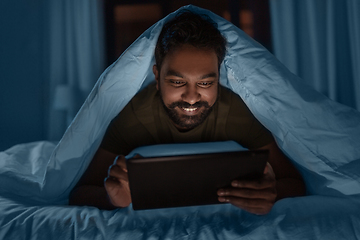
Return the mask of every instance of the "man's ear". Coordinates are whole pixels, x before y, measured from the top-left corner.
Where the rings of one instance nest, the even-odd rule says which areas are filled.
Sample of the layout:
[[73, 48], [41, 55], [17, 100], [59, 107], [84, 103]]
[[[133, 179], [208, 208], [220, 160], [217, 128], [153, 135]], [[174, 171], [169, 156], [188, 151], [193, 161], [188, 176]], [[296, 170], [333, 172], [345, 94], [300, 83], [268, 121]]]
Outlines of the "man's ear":
[[158, 91], [159, 89], [159, 83], [160, 85], [159, 79], [160, 81], [159, 72], [156, 64], [154, 65], [153, 66], [153, 72], [155, 76], [156, 83], [156, 87]]

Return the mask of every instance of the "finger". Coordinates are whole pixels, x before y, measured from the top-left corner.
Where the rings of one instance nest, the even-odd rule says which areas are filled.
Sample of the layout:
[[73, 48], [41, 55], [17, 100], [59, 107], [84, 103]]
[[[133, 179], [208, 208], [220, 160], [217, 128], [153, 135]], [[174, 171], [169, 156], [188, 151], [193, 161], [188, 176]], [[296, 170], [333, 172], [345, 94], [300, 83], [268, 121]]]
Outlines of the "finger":
[[120, 190], [118, 189], [123, 189], [129, 192], [129, 183], [123, 180], [112, 177], [106, 177], [104, 181], [104, 185], [107, 192], [110, 192], [115, 189]]
[[112, 205], [119, 207], [127, 207], [131, 202], [131, 197], [130, 193], [129, 184], [126, 182], [122, 180], [118, 180], [118, 179], [111, 177], [109, 177], [104, 180], [104, 186], [108, 194], [109, 200], [110, 201]]
[[117, 178], [111, 177], [110, 176], [104, 179], [104, 184], [106, 188], [122, 188], [129, 189], [129, 183], [123, 180]]
[[226, 196], [232, 197], [236, 197], [248, 199], [264, 199], [270, 201], [275, 201], [276, 197], [276, 193], [275, 189], [271, 188], [259, 190], [250, 189], [246, 188], [241, 189], [233, 188], [225, 188], [227, 189], [222, 189], [218, 190], [218, 196], [223, 197], [228, 197]]
[[120, 155], [116, 157], [114, 162], [113, 165], [115, 165], [120, 166], [126, 173], [127, 171], [126, 160], [125, 156], [121, 155]]
[[276, 180], [270, 176], [266, 176], [265, 174], [265, 176], [259, 179], [255, 180], [235, 180], [231, 182], [231, 186], [237, 188], [242, 188], [257, 189], [259, 190], [268, 188], [273, 187], [276, 182]]
[[237, 206], [243, 208], [241, 209], [248, 208], [262, 208], [263, 205], [268, 203], [266, 202], [268, 201], [261, 199], [251, 199], [232, 197], [219, 197], [219, 201], [222, 202], [226, 202], [231, 203]]
[[269, 213], [275, 203], [271, 202], [261, 199], [247, 199], [232, 197], [219, 197], [219, 201], [222, 202], [229, 203], [237, 207], [252, 213], [261, 215]]
[[264, 175], [266, 176], [270, 176], [274, 178], [275, 180], [275, 177], [276, 179], [275, 174], [272, 167], [268, 161], [264, 171]]
[[122, 183], [116, 178], [112, 177], [108, 176], [110, 177], [105, 178], [104, 183], [104, 185], [107, 190], [115, 188], [118, 188], [122, 186]]
[[265, 166], [263, 174], [266, 174], [267, 173], [269, 169], [268, 170], [269, 166], [269, 165], [268, 161], [266, 166]]
[[125, 181], [128, 182], [128, 176], [127, 172], [125, 172], [123, 168], [122, 168], [118, 165], [113, 165], [109, 168], [108, 175], [110, 177], [116, 178], [120, 180], [120, 179]]

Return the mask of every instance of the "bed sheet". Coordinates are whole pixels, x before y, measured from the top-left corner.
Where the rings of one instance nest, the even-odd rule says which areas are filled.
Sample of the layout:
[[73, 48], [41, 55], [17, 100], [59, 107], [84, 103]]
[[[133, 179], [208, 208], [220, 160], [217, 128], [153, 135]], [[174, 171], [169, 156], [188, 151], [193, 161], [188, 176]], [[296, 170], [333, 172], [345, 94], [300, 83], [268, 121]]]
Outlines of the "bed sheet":
[[[0, 239], [37, 239], [78, 239], [177, 239], [181, 240], [250, 239], [344, 239], [351, 240], [360, 239], [360, 196], [345, 197], [311, 196], [284, 199], [277, 202], [269, 214], [262, 216], [251, 214], [227, 204], [151, 210], [133, 211], [131, 207], [110, 211], [100, 210], [94, 207], [78, 207], [68, 206], [64, 203], [47, 203], [31, 200], [13, 192], [2, 192], [0, 196]], [[42, 175], [47, 165], [46, 159], [50, 158], [56, 145], [52, 143], [43, 141], [18, 145], [0, 153], [2, 168], [12, 166], [9, 176], [14, 175], [30, 181], [26, 173], [36, 172]], [[224, 142], [220, 150], [232, 150], [239, 147]], [[143, 155], [151, 154], [153, 148], [146, 147], [140, 151]], [[210, 145], [194, 146], [205, 152]], [[165, 150], [162, 154], [166, 155], [170, 153]], [[190, 154], [195, 149], [189, 149]], [[4, 159], [10, 160], [4, 164]], [[211, 151], [215, 151], [211, 144]], [[182, 149], [188, 149], [185, 145]], [[36, 182], [35, 176], [32, 182]], [[2, 172], [1, 177], [6, 173]], [[23, 164], [23, 168], [18, 167]]]
[[157, 37], [164, 23], [173, 17], [176, 12], [159, 21], [138, 38], [119, 59], [104, 72], [70, 126], [59, 143], [41, 142], [18, 145], [0, 153], [0, 239], [112, 239], [298, 239], [359, 239], [360, 151], [360, 112], [332, 101], [304, 84], [301, 80], [290, 72], [264, 48], [230, 23], [209, 11], [186, 5], [185, 9], [208, 15], [218, 24], [218, 28], [228, 40], [227, 54], [221, 68], [221, 84], [231, 89], [241, 97], [259, 121], [271, 131], [280, 147], [303, 175], [310, 196], [280, 200], [267, 216], [256, 216], [227, 205], [135, 212], [128, 208], [111, 211], [102, 211], [95, 208], [66, 206], [70, 192], [87, 167], [100, 143], [107, 126], [111, 120], [139, 90], [154, 80], [151, 69], [154, 62], [153, 52]]
[[295, 240], [312, 239], [344, 239], [351, 240], [360, 239], [360, 227], [359, 215], [360, 197], [343, 198], [320, 196], [308, 196], [284, 199], [277, 202], [269, 214], [261, 216], [248, 213], [228, 204], [151, 210], [133, 211], [131, 207], [109, 211], [100, 210], [93, 207], [72, 207], [64, 205], [42, 205], [31, 203], [25, 200], [6, 197], [0, 197], [0, 239], [72, 239], [77, 240], [86, 239], [158, 239], [185, 240], [246, 239], [291, 239]]

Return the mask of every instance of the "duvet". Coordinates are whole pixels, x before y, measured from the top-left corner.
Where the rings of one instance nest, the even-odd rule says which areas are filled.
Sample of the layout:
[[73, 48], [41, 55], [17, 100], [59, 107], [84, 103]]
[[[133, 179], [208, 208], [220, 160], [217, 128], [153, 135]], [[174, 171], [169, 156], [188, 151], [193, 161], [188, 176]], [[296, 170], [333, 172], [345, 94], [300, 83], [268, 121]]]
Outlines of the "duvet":
[[131, 207], [109, 211], [102, 210], [92, 207], [75, 207], [67, 205], [69, 193], [87, 167], [99, 145], [108, 124], [139, 90], [154, 81], [151, 68], [154, 63], [153, 53], [157, 38], [164, 23], [173, 17], [176, 12], [169, 15], [155, 24], [140, 36], [102, 75], [59, 143], [45, 141], [21, 144], [0, 153], [0, 239], [208, 239], [360, 239], [360, 112], [332, 101], [304, 84], [263, 47], [230, 23], [209, 11], [192, 6], [185, 6], [186, 9], [208, 15], [218, 24], [218, 28], [228, 40], [227, 54], [221, 68], [221, 84], [229, 88], [241, 97], [258, 120], [272, 132], [279, 146], [299, 170], [304, 178], [308, 192], [307, 196], [284, 199], [277, 202], [269, 214], [262, 216], [253, 215], [227, 204], [151, 210], [133, 211]]

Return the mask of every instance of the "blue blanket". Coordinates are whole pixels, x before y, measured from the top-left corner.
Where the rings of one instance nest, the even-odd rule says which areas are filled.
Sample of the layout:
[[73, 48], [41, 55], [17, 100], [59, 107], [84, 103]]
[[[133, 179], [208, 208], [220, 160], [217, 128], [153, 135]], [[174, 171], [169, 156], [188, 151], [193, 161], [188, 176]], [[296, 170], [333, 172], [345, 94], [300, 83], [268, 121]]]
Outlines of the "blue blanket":
[[264, 216], [253, 215], [227, 204], [221, 205], [142, 211], [134, 212], [131, 207], [112, 211], [99, 210], [92, 207], [71, 207], [66, 205], [69, 193], [87, 167], [99, 145], [109, 122], [130, 100], [138, 91], [153, 81], [152, 68], [154, 61], [153, 53], [157, 38], [164, 23], [173, 17], [176, 12], [159, 21], [145, 32], [125, 51], [121, 57], [102, 74], [91, 93], [61, 140], [57, 145], [46, 141], [19, 145], [0, 153], [0, 239], [320, 239], [360, 239], [360, 134], [360, 112], [332, 101], [304, 84], [301, 80], [290, 72], [264, 48], [226, 20], [206, 10], [191, 6], [186, 6], [193, 11], [207, 14], [218, 24], [218, 28], [228, 40], [227, 54], [221, 68], [221, 84], [231, 89], [241, 97], [258, 120], [272, 132], [279, 146], [299, 170], [305, 180], [309, 196], [285, 199], [277, 202], [271, 212]]

